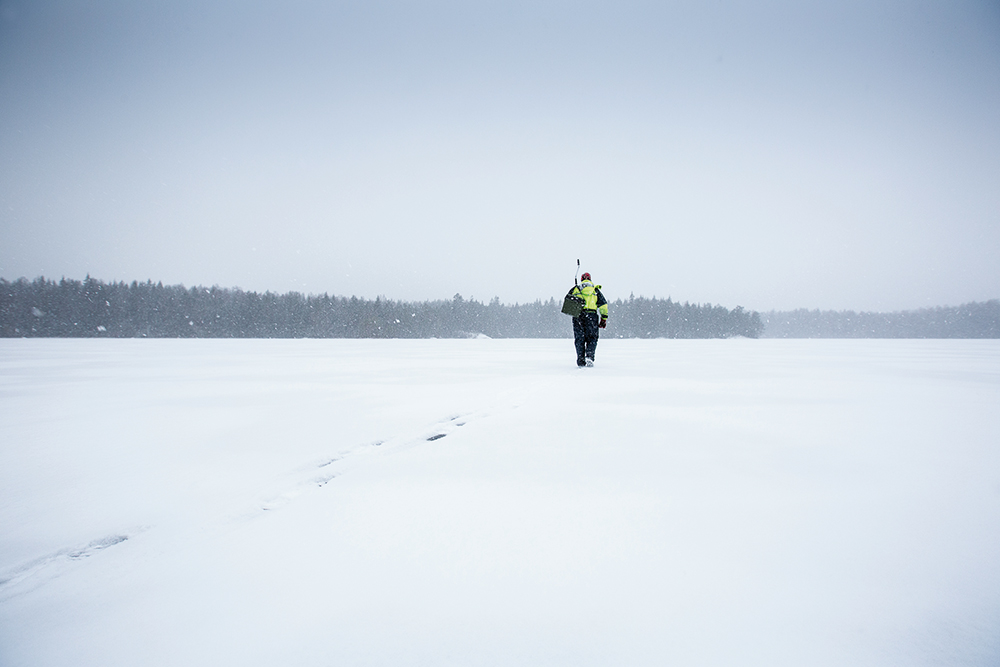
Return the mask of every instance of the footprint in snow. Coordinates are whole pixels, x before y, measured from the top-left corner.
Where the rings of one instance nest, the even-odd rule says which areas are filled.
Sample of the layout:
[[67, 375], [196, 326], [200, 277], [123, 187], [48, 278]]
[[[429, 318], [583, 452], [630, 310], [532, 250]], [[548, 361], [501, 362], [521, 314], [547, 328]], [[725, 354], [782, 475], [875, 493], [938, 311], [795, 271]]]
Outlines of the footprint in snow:
[[127, 541], [131, 536], [127, 534], [113, 534], [92, 541], [85, 545], [73, 548], [64, 548], [43, 556], [21, 564], [0, 574], [0, 592], [32, 577], [48, 567], [61, 562], [84, 560], [104, 550]]
[[[323, 487], [342, 474], [345, 467], [360, 464], [366, 454], [371, 455], [378, 447], [380, 452], [388, 453], [413, 446], [423, 442], [432, 442], [447, 436], [456, 428], [466, 425], [470, 418], [483, 417], [486, 413], [474, 415], [455, 415], [434, 424], [420, 433], [411, 433], [387, 440], [379, 440], [359, 446], [345, 453], [325, 459], [309, 467], [307, 477], [293, 486], [263, 502], [260, 507], [265, 511], [272, 511], [286, 504], [302, 493], [304, 489], [310, 486]], [[318, 469], [324, 473], [318, 476], [312, 473]]]

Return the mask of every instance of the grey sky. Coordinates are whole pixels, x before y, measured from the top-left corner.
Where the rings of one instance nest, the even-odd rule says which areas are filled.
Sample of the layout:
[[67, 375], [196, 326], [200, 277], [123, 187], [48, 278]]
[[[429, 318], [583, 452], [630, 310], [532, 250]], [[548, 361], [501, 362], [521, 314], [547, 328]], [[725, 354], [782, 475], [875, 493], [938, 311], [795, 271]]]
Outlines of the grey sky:
[[892, 310], [1000, 298], [1000, 6], [995, 2], [561, 2], [240, 2], [177, 0], [171, 2], [0, 0], [0, 277], [93, 277], [405, 299], [468, 297], [522, 302], [559, 295], [569, 288], [578, 256], [613, 300], [631, 293], [759, 309], [806, 307]]

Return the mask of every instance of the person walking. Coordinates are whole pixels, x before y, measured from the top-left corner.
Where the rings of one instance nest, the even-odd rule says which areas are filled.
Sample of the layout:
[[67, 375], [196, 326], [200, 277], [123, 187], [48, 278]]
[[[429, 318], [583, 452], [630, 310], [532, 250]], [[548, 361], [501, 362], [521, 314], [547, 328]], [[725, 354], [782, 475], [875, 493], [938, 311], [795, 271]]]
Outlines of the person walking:
[[573, 318], [573, 324], [575, 344], [577, 355], [577, 366], [582, 367], [592, 367], [594, 363], [596, 348], [599, 337], [599, 329], [606, 328], [608, 317], [608, 310], [607, 301], [601, 291], [601, 285], [595, 285], [589, 272], [585, 272], [581, 277], [581, 282], [569, 291], [568, 296], [579, 298], [583, 301], [582, 309], [579, 315]]

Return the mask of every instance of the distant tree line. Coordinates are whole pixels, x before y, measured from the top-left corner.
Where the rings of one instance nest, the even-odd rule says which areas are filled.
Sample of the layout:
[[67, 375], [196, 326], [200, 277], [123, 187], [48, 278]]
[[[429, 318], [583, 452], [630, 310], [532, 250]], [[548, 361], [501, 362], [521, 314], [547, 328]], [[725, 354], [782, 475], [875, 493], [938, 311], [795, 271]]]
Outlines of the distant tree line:
[[[525, 304], [502, 305], [497, 297], [486, 303], [466, 299], [457, 293], [452, 299], [414, 303], [378, 298], [372, 300], [324, 295], [257, 293], [236, 289], [166, 286], [156, 282], [107, 283], [88, 277], [84, 280], [0, 280], [0, 337], [186, 337], [225, 338], [455, 338], [482, 335], [497, 338], [562, 338], [572, 336], [570, 318], [560, 312], [562, 298]], [[757, 337], [764, 328], [759, 313], [710, 305], [700, 305], [632, 296], [609, 303], [611, 321], [604, 335], [623, 338], [721, 338], [734, 336]]]
[[939, 307], [891, 313], [840, 311], [799, 310], [783, 312], [772, 311], [763, 316], [764, 324], [763, 336], [771, 338], [1000, 338], [1000, 300], [991, 300], [983, 303], [974, 302], [955, 307]]
[[760, 336], [764, 326], [758, 312], [745, 311], [740, 305], [731, 311], [722, 306], [707, 304], [695, 304], [674, 302], [671, 298], [661, 299], [629, 296], [627, 300], [617, 300], [608, 305], [614, 321], [613, 336], [623, 338], [726, 338], [738, 336], [756, 338]]

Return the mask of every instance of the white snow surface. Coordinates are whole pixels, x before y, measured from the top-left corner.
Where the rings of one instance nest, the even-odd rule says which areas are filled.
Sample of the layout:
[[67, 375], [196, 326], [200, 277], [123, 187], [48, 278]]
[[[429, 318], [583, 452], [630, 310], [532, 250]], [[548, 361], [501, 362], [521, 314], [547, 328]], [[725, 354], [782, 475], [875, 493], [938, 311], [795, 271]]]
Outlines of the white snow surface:
[[1000, 665], [1000, 341], [601, 340], [595, 369], [577, 369], [571, 340], [4, 340], [0, 350], [0, 666], [627, 665]]

